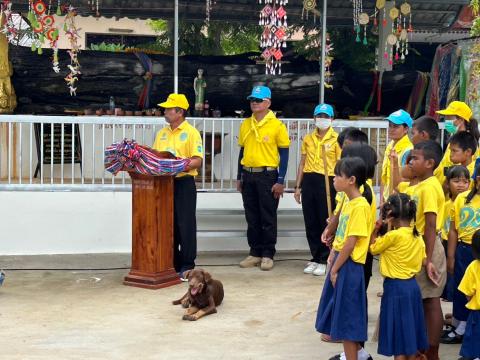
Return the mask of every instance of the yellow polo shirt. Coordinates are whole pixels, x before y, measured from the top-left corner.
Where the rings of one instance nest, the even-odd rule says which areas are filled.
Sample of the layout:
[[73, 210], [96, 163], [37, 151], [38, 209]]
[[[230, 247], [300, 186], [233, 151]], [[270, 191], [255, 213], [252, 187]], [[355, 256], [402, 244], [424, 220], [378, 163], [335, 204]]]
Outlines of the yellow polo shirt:
[[390, 231], [384, 235], [377, 238], [374, 244], [370, 244], [370, 252], [374, 255], [380, 254], [379, 261], [379, 268], [382, 276], [394, 279], [410, 279], [420, 272], [424, 258], [426, 257], [425, 244], [421, 236], [414, 236], [412, 227], [401, 227]]
[[400, 182], [397, 187], [398, 193], [404, 193], [412, 197], [413, 195], [414, 190], [417, 185], [410, 185], [410, 182], [406, 181], [408, 182]]
[[337, 161], [340, 159], [341, 151], [340, 147], [337, 141], [338, 135], [331, 126], [322, 138], [319, 138], [317, 129], [306, 135], [302, 143], [301, 154], [306, 155], [305, 164], [303, 171], [305, 173], [317, 173], [325, 175], [325, 168], [323, 150], [325, 147], [326, 166], [327, 176], [334, 176], [334, 169]]
[[[184, 158], [199, 157], [203, 159], [203, 148], [201, 136], [197, 129], [191, 125], [185, 120], [176, 128], [173, 131], [170, 126], [165, 127], [158, 131], [152, 148], [159, 151], [168, 151], [177, 157]], [[187, 175], [196, 176], [198, 173], [196, 169], [189, 170], [191, 171], [179, 173], [176, 177], [179, 177]]]
[[[371, 218], [370, 216], [371, 221], [369, 225], [369, 233], [371, 234], [375, 225], [377, 214], [376, 197], [373, 188], [373, 184], [372, 179], [367, 179], [366, 183], [370, 190], [372, 194], [372, 202], [370, 205], [370, 212]], [[348, 197], [346, 196], [344, 192], [338, 192], [336, 196], [336, 206], [334, 212], [335, 215], [343, 211], [346, 205], [349, 201]], [[362, 185], [359, 189], [362, 194], [364, 190], [364, 187]]]
[[371, 214], [370, 206], [367, 201], [363, 196], [359, 196], [346, 204], [340, 216], [339, 223], [333, 243], [333, 249], [339, 252], [343, 249], [345, 243], [348, 237], [355, 236], [357, 239], [355, 246], [350, 256], [352, 261], [363, 264], [365, 263], [369, 245], [370, 237], [369, 226]]
[[458, 195], [454, 202], [450, 212], [450, 217], [455, 223], [455, 228], [458, 233], [458, 240], [468, 244], [472, 244], [472, 237], [476, 230], [480, 228], [480, 195], [474, 196], [468, 205], [465, 200], [470, 192], [469, 190]]
[[422, 235], [424, 235], [425, 227], [425, 213], [436, 213], [436, 232], [440, 231], [442, 224], [442, 216], [445, 200], [445, 198], [442, 187], [435, 176], [432, 176], [416, 185], [413, 194], [412, 199], [417, 203], [416, 222], [417, 231]]
[[450, 227], [451, 219], [451, 210], [453, 206], [453, 204], [452, 200], [447, 200], [449, 201], [446, 201], [444, 206], [442, 218], [442, 223], [441, 236], [442, 240], [448, 240], [448, 235]]
[[280, 120], [276, 118], [273, 112], [269, 111], [265, 118], [258, 122], [253, 115], [242, 122], [240, 128], [238, 145], [244, 148], [243, 158], [241, 160], [241, 164], [247, 167], [278, 167], [280, 162], [278, 148], [288, 148], [290, 144], [289, 136], [285, 125]]
[[398, 157], [398, 166], [401, 167], [405, 165], [407, 156], [410, 150], [413, 149], [413, 145], [407, 135], [406, 135], [394, 143], [393, 139], [387, 146], [384, 155], [382, 166], [382, 171], [381, 178], [383, 186], [383, 195], [385, 202], [391, 194], [390, 193], [390, 184], [391, 180], [390, 167], [390, 162], [389, 155], [392, 149], [397, 153]]
[[[440, 163], [436, 169], [435, 168], [434, 174], [438, 179], [442, 187], [446, 180], [444, 173], [444, 169], [459, 164], [455, 164], [451, 161], [450, 156], [451, 151], [450, 148], [450, 144], [448, 144], [443, 157]], [[480, 156], [480, 146], [472, 157], [472, 163], [467, 166], [467, 168], [470, 172], [470, 176], [472, 176], [475, 164], [476, 159]], [[470, 184], [470, 188], [474, 185]]]
[[471, 310], [480, 310], [480, 260], [473, 260], [467, 268], [463, 277], [459, 285], [458, 289], [467, 296], [472, 297], [466, 305], [467, 308]]

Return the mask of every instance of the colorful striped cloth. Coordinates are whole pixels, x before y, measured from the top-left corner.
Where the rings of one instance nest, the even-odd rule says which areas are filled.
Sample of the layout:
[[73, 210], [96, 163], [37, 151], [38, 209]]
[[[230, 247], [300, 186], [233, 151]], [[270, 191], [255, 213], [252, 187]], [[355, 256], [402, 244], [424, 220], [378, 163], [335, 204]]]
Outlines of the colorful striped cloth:
[[134, 171], [141, 174], [150, 175], [175, 175], [186, 170], [186, 168], [190, 162], [190, 159], [170, 158], [162, 158], [148, 147], [140, 145], [134, 140], [125, 139], [122, 141], [108, 146], [105, 150], [105, 160], [104, 158], [105, 169], [114, 175], [123, 170], [128, 171]]

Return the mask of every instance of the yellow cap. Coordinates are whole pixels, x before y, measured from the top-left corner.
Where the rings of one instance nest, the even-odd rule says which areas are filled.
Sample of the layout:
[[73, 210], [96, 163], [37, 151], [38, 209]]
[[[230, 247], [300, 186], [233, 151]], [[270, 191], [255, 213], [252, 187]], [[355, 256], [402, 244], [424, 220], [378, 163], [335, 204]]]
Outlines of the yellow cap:
[[438, 111], [435, 112], [442, 115], [453, 115], [458, 116], [469, 122], [473, 114], [471, 109], [470, 108], [466, 103], [459, 101], [454, 101], [450, 103], [446, 109]]
[[158, 104], [158, 106], [165, 108], [172, 108], [176, 107], [181, 108], [188, 111], [189, 105], [188, 101], [184, 94], [177, 94], [171, 93], [173, 94], [170, 94], [165, 102]]

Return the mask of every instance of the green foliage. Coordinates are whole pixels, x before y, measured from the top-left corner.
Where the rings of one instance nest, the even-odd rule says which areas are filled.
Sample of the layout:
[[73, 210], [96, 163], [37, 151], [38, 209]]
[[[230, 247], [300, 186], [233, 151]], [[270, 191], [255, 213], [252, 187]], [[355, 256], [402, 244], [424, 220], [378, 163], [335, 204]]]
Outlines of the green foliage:
[[108, 44], [104, 42], [103, 42], [99, 44], [91, 44], [88, 50], [97, 51], [116, 52], [123, 52], [125, 49], [125, 45], [121, 44], [116, 44], [110, 43]]
[[[202, 55], [206, 56], [219, 55], [235, 55], [255, 51], [259, 51], [259, 39], [261, 31], [260, 27], [253, 25], [248, 25], [211, 21], [208, 26], [203, 23], [190, 23], [181, 21], [179, 25], [179, 51], [180, 55]], [[163, 20], [151, 20], [149, 24], [153, 30], [157, 31], [157, 41], [153, 44], [149, 44], [149, 49], [171, 54], [173, 51], [173, 31], [172, 24]]]
[[[330, 37], [330, 43], [332, 44], [333, 50], [330, 54], [333, 58], [338, 60], [345, 64], [354, 70], [359, 71], [368, 71], [375, 67], [375, 48], [378, 40], [376, 36], [367, 31], [367, 46], [360, 42], [356, 42], [355, 36], [350, 28], [338, 28], [329, 31]], [[294, 50], [299, 55], [303, 56], [309, 60], [319, 61], [320, 56], [321, 38], [321, 32], [309, 33], [309, 29], [302, 29], [308, 33], [303, 40], [293, 43]], [[363, 30], [360, 35], [363, 41]]]

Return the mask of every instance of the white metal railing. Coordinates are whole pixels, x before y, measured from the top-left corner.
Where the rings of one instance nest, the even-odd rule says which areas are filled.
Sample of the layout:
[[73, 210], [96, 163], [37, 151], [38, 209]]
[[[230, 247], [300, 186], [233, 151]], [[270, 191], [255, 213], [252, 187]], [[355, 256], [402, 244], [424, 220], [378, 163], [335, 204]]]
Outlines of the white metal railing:
[[[157, 131], [166, 125], [164, 118], [153, 117], [71, 116], [0, 115], [0, 190], [57, 191], [131, 191], [130, 178], [123, 172], [115, 177], [104, 170], [103, 161], [105, 147], [124, 138], [132, 138], [143, 144], [152, 146]], [[201, 132], [205, 150], [205, 158], [196, 180], [198, 191], [225, 192], [235, 191], [239, 148], [237, 144], [239, 127], [242, 119], [236, 118], [191, 118], [187, 120]], [[301, 143], [305, 135], [313, 129], [313, 121], [309, 119], [281, 119], [287, 126], [291, 142], [289, 164], [286, 180], [288, 189], [294, 186], [296, 173], [301, 155]], [[339, 131], [348, 126], [353, 126], [365, 131], [370, 139], [370, 145], [375, 148], [379, 156], [383, 156], [383, 151], [388, 140], [387, 122], [380, 120], [334, 120], [334, 127]], [[376, 175], [377, 185], [380, 166], [378, 166]]]

